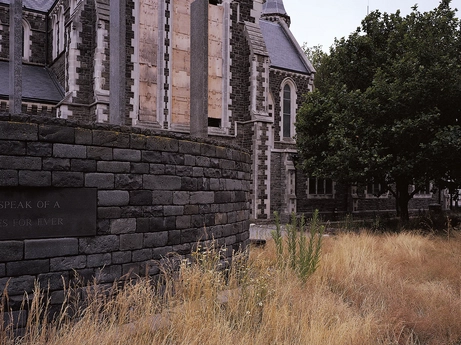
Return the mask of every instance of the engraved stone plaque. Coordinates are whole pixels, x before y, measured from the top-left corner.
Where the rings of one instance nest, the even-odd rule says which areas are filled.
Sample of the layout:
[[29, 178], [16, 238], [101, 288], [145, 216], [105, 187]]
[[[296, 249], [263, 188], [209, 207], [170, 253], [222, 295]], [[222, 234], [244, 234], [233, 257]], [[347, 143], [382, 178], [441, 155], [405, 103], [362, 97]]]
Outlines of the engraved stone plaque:
[[0, 240], [13, 240], [39, 238], [49, 238], [91, 236], [96, 235], [97, 188], [23, 188], [17, 187], [15, 188], [0, 188]]

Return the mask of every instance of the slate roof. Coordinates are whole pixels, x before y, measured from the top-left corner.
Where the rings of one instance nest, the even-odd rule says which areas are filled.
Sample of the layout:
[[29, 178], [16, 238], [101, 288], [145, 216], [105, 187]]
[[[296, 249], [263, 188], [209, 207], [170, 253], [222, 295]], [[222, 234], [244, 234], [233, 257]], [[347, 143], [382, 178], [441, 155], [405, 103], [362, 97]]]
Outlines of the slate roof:
[[[23, 0], [23, 7], [25, 7], [29, 9], [35, 10], [43, 12], [48, 12], [56, 0]], [[4, 3], [9, 4], [11, 0], [0, 0], [0, 3]]]
[[[56, 104], [63, 99], [64, 93], [54, 80], [47, 69], [41, 66], [27, 65], [23, 65], [23, 80], [22, 84], [23, 88], [22, 92], [24, 101], [31, 101]], [[6, 61], [0, 61], [0, 80], [3, 80], [0, 84], [0, 97], [4, 98], [9, 96], [9, 63]]]
[[269, 55], [272, 67], [274, 67], [305, 74], [310, 74], [312, 70], [309, 69], [306, 62], [304, 61], [305, 57], [301, 56], [299, 50], [282, 27], [281, 24], [276, 21], [272, 22], [273, 21], [260, 20], [259, 24]]

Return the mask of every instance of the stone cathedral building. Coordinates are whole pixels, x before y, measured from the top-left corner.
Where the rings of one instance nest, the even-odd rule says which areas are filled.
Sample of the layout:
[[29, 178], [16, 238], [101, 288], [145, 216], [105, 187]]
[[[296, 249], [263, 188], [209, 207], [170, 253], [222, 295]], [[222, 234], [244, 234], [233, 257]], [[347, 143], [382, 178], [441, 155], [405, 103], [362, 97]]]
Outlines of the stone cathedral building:
[[[309, 179], [296, 168], [295, 122], [297, 110], [301, 105], [305, 94], [313, 89], [315, 71], [290, 31], [290, 17], [286, 12], [282, 0], [209, 0], [208, 8], [208, 136], [242, 145], [252, 153], [253, 167], [251, 208], [253, 219], [269, 219], [275, 210], [284, 215], [294, 212], [311, 212], [317, 208], [324, 213], [394, 209], [394, 202], [389, 198], [372, 199], [351, 189], [338, 188], [332, 181], [321, 179]], [[110, 52], [111, 4], [109, 0], [23, 0], [23, 77], [22, 106], [23, 112], [32, 115], [42, 115], [95, 123], [110, 122]], [[198, 67], [191, 64], [191, 28], [197, 18], [191, 18], [191, 0], [126, 0], [123, 30], [125, 60], [124, 66], [124, 109], [121, 124], [189, 134], [191, 121], [191, 70]], [[0, 0], [0, 112], [8, 112], [9, 1]], [[423, 200], [430, 202], [432, 195]]]

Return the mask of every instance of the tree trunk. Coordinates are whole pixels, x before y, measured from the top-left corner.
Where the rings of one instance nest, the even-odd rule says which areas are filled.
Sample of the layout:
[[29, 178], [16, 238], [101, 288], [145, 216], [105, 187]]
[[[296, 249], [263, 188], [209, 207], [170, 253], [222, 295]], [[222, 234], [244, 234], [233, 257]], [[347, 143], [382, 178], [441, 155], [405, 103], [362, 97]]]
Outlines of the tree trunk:
[[409, 219], [408, 203], [411, 198], [408, 189], [409, 183], [404, 180], [396, 180], [396, 199], [397, 213], [402, 223], [408, 223]]

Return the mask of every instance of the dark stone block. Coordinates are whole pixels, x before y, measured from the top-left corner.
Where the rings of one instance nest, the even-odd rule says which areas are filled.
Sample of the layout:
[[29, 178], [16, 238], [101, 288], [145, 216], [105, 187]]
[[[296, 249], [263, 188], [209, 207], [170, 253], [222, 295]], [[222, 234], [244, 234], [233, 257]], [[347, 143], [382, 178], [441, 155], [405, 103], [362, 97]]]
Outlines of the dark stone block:
[[159, 137], [151, 136], [153, 137], [148, 137], [146, 143], [146, 149], [155, 151], [168, 152], [177, 152], [179, 151], [179, 147], [178, 140], [176, 139], [163, 137]]
[[149, 232], [149, 218], [137, 218], [136, 221], [136, 232], [139, 233], [145, 233]]
[[114, 181], [114, 174], [112, 173], [89, 173], [85, 175], [85, 186], [88, 187], [96, 187], [100, 189], [113, 189], [115, 184]]
[[107, 266], [112, 264], [112, 256], [109, 252], [104, 254], [96, 254], [88, 255], [87, 258], [87, 267], [102, 267]]
[[196, 165], [202, 167], [210, 167], [210, 159], [209, 157], [199, 156], [200, 157], [196, 157]]
[[97, 168], [96, 160], [71, 159], [71, 171], [90, 172], [96, 172]]
[[124, 161], [135, 162], [140, 162], [141, 160], [141, 152], [140, 150], [126, 149], [114, 149], [113, 154], [114, 160]]
[[78, 239], [74, 238], [61, 238], [59, 239], [50, 239], [28, 240], [24, 240], [25, 252], [25, 259], [51, 258], [52, 257], [78, 255]]
[[157, 260], [161, 260], [161, 259], [166, 257], [170, 254], [173, 253], [173, 247], [171, 246], [167, 246], [165, 247], [154, 248], [153, 250], [153, 254], [152, 259]]
[[191, 177], [193, 174], [193, 167], [191, 166], [176, 166], [175, 172], [176, 176], [178, 176]]
[[51, 143], [33, 142], [28, 142], [27, 145], [27, 154], [31, 156], [47, 157], [51, 157], [52, 153], [52, 149], [53, 145]]
[[64, 287], [65, 282], [67, 282], [69, 278], [69, 276], [68, 272], [52, 272], [54, 273], [39, 274], [37, 278], [38, 283], [39, 283], [41, 288], [44, 289], [48, 289], [48, 287], [50, 291], [54, 291], [63, 289], [65, 286]]
[[147, 233], [143, 234], [143, 245], [144, 247], [153, 248], [166, 246], [168, 244], [168, 240], [169, 234], [167, 230], [163, 232]]
[[93, 133], [92, 135], [92, 130], [88, 129], [80, 128], [76, 128], [75, 131], [75, 143], [81, 145], [92, 145], [92, 139]]
[[144, 261], [152, 259], [152, 249], [148, 248], [143, 248], [145, 249], [135, 250], [132, 253], [132, 260], [133, 262], [137, 262]]
[[192, 192], [190, 195], [190, 203], [193, 204], [210, 204], [214, 202], [214, 192], [206, 191], [200, 191], [198, 192]]
[[150, 167], [148, 163], [131, 163], [130, 166], [130, 173], [135, 174], [145, 174], [149, 173], [149, 171]]
[[179, 144], [179, 152], [182, 153], [190, 154], [195, 155], [200, 155], [201, 153], [201, 144], [197, 142], [187, 141], [180, 141]]
[[198, 205], [185, 205], [184, 208], [184, 215], [193, 215], [198, 213], [199, 212], [199, 208]]
[[79, 286], [84, 286], [90, 283], [93, 284], [94, 280], [94, 274], [95, 272], [93, 268], [88, 268], [84, 269], [73, 270], [69, 273], [71, 274], [69, 278], [71, 283], [73, 284], [77, 284]]
[[118, 236], [114, 235], [108, 235], [106, 236], [102, 236], [85, 238], [79, 239], [79, 253], [86, 254], [91, 254], [104, 253], [109, 252], [118, 251], [120, 246], [119, 244], [119, 240]]
[[117, 190], [113, 191], [98, 191], [98, 206], [125, 206], [129, 204], [129, 192], [127, 191], [120, 191]]
[[178, 216], [183, 215], [184, 207], [182, 206], [164, 206], [163, 208], [164, 212], [164, 216]]
[[150, 227], [149, 225], [150, 232], [156, 232], [161, 231], [174, 230], [176, 226], [176, 217], [172, 216], [170, 217], [156, 217], [150, 218]]
[[153, 195], [152, 191], [142, 190], [138, 190], [136, 191], [131, 191], [129, 192], [130, 198], [130, 205], [135, 205], [139, 206], [144, 205], [152, 205]]
[[111, 148], [99, 147], [88, 147], [87, 150], [87, 158], [97, 160], [103, 160], [101, 161], [108, 160], [112, 160], [113, 158], [113, 152]]
[[0, 140], [21, 140], [36, 141], [38, 138], [38, 127], [36, 124], [20, 123], [15, 123], [0, 121]]
[[100, 146], [105, 146], [123, 148], [128, 148], [130, 141], [130, 136], [128, 133], [124, 133], [112, 131], [93, 130], [93, 145]]
[[71, 127], [61, 126], [40, 125], [39, 128], [39, 136], [40, 140], [45, 141], [52, 142], [67, 143], [71, 144], [75, 142], [75, 129]]
[[22, 260], [24, 257], [24, 251], [23, 242], [21, 241], [0, 241], [0, 262], [6, 262], [11, 261]]
[[25, 155], [26, 153], [26, 144], [25, 142], [15, 141], [0, 141], [0, 151], [2, 154], [9, 155]]
[[187, 243], [183, 244], [181, 244], [173, 246], [173, 252], [183, 256], [191, 254], [191, 245]]
[[53, 157], [64, 158], [75, 158], [84, 159], [87, 157], [87, 153], [86, 146], [79, 145], [59, 144], [54, 144], [53, 147]]
[[146, 215], [143, 210], [142, 207], [136, 206], [128, 206], [122, 208], [122, 218], [138, 218], [146, 216]]
[[216, 155], [216, 146], [207, 144], [202, 144], [201, 147], [201, 154], [202, 156], [211, 157], [215, 157]]
[[52, 185], [55, 187], [83, 187], [84, 185], [84, 180], [83, 173], [79, 172], [54, 172], [53, 170], [52, 175]]
[[10, 276], [35, 275], [33, 274], [47, 273], [49, 272], [50, 266], [49, 260], [45, 259], [46, 260], [30, 260], [26, 261], [10, 262], [6, 264], [7, 268], [7, 275]]
[[153, 175], [155, 176], [148, 175], [144, 175], [143, 181], [144, 181], [143, 185], [144, 189], [151, 189], [156, 191], [159, 190], [167, 190], [171, 191], [176, 190], [181, 190], [181, 177], [164, 175]]
[[182, 244], [187, 243], [194, 243], [198, 241], [199, 239], [199, 230], [197, 229], [186, 229], [181, 231], [181, 242]]
[[71, 166], [70, 159], [58, 158], [44, 158], [43, 161], [43, 170], [58, 171], [69, 171]]
[[146, 206], [142, 208], [144, 213], [144, 217], [162, 217], [163, 215], [163, 206]]
[[168, 232], [168, 245], [173, 245], [180, 244], [181, 242], [181, 230], [172, 230]]
[[96, 234], [99, 235], [109, 235], [110, 233], [110, 219], [101, 219], [97, 220], [97, 229]]
[[14, 169], [31, 170], [42, 170], [42, 162], [41, 158], [37, 157], [32, 157], [10, 156], [0, 156], [0, 169], [5, 170], [9, 169], [14, 170]]
[[123, 174], [117, 174], [115, 177], [115, 188], [120, 189], [126, 189], [133, 190], [142, 188], [143, 184], [143, 179], [141, 175]]
[[210, 161], [210, 167], [213, 168], [217, 169], [221, 169], [220, 163], [222, 162], [217, 158], [211, 158]]
[[51, 178], [52, 176], [50, 171], [33, 171], [23, 170], [19, 172], [19, 185], [21, 186], [42, 187], [46, 187], [51, 186]]
[[139, 277], [140, 273], [140, 267], [139, 263], [127, 263], [129, 264], [124, 264], [122, 267], [122, 273], [125, 278], [126, 276], [126, 279], [130, 279], [134, 278]]
[[133, 149], [145, 149], [147, 140], [147, 138], [145, 135], [135, 134], [131, 134], [131, 141], [130, 139], [131, 146], [129, 146]]
[[4, 264], [0, 264], [0, 278], [4, 277], [6, 274], [6, 265]]
[[[190, 192], [182, 191], [178, 191], [180, 192], [174, 192], [173, 197], [173, 204], [176, 205], [188, 205], [190, 202]], [[155, 202], [155, 197], [154, 200]]]
[[18, 172], [14, 170], [0, 170], [0, 186], [6, 187], [11, 186], [17, 186], [19, 182], [18, 176]]
[[165, 165], [165, 171], [164, 175], [177, 175], [176, 172], [176, 165], [171, 165], [172, 164], [168, 165]]
[[121, 235], [120, 236], [120, 250], [128, 250], [141, 249], [143, 246], [143, 234], [123, 234]]
[[165, 165], [163, 164], [150, 164], [150, 166], [149, 173], [152, 175], [165, 175]]
[[21, 277], [14, 277], [10, 278], [8, 277], [0, 279], [0, 291], [5, 291], [5, 288], [8, 287], [7, 291], [10, 296], [14, 296], [18, 295], [23, 296], [25, 291], [30, 292], [34, 289], [35, 276], [23, 276]]
[[116, 252], [112, 253], [112, 263], [115, 264], [122, 264], [131, 262], [131, 251], [125, 251], [121, 252]]
[[214, 194], [215, 198], [214, 202], [217, 203], [228, 203], [232, 201], [233, 192], [224, 191], [220, 191], [222, 192], [217, 192]]
[[70, 270], [81, 269], [86, 267], [86, 258], [88, 258], [84, 255], [81, 255], [77, 256], [71, 256], [67, 257], [51, 258], [50, 261], [50, 267], [51, 271], [61, 271]]
[[98, 161], [97, 164], [97, 171], [100, 172], [124, 173], [129, 173], [130, 171], [130, 163], [128, 162], [119, 162], [113, 161], [115, 162], [102, 161]]
[[209, 168], [205, 168], [204, 171], [204, 176], [210, 178], [218, 178], [222, 177], [222, 171], [219, 169]]
[[184, 165], [186, 166], [190, 166], [194, 167], [196, 164], [196, 157], [191, 155], [187, 155], [187, 153], [184, 157]]
[[143, 162], [154, 163], [163, 163], [163, 159], [162, 154], [161, 152], [153, 151], [142, 151], [142, 160]]
[[110, 227], [112, 235], [113, 234], [120, 234], [135, 233], [136, 231], [136, 219], [134, 218], [122, 218], [118, 219], [113, 219], [112, 218]]
[[180, 216], [176, 217], [176, 229], [186, 229], [191, 227], [191, 216], [189, 215], [183, 215], [185, 216]]
[[181, 180], [181, 190], [190, 191], [194, 191], [198, 190], [197, 178], [186, 177], [182, 177]]
[[162, 152], [162, 159], [163, 163], [177, 166], [178, 165], [184, 165], [185, 159], [183, 154], [174, 153], [166, 152]]
[[112, 282], [119, 280], [122, 275], [122, 266], [120, 265], [111, 265], [113, 266], [104, 267], [100, 269], [97, 269], [95, 273], [96, 281], [99, 283], [114, 283]]

